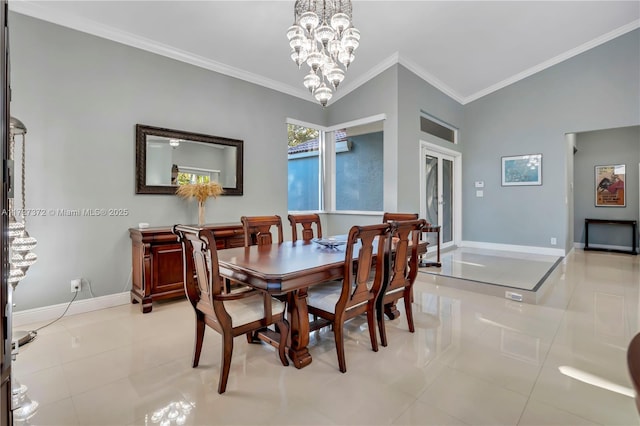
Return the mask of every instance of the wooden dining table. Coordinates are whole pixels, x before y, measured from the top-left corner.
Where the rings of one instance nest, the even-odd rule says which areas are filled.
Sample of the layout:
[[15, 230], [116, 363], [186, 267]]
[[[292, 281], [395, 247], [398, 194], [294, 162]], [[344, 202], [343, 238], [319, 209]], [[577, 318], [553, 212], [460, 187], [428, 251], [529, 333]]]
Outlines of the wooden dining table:
[[[307, 304], [307, 288], [326, 281], [343, 279], [345, 255], [345, 245], [332, 248], [325, 247], [315, 243], [299, 240], [295, 242], [289, 241], [278, 244], [232, 248], [218, 251], [219, 268], [221, 276], [268, 292], [274, 295], [287, 295], [287, 315], [290, 326], [290, 333], [287, 352], [295, 367], [302, 368], [310, 364], [312, 359], [308, 349], [310, 325]], [[421, 243], [420, 251], [426, 251], [426, 243]], [[355, 260], [358, 255], [357, 245], [353, 254]]]

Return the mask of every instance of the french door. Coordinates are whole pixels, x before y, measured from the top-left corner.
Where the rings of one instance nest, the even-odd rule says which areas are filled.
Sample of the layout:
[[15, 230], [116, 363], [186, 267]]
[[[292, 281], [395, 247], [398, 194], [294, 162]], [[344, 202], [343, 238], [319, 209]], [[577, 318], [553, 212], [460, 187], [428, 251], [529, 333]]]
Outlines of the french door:
[[[461, 220], [460, 207], [460, 166], [461, 158], [460, 153], [421, 141], [421, 216], [431, 224], [440, 226], [440, 245], [444, 248], [458, 244], [460, 239], [460, 224]], [[436, 245], [436, 234], [429, 233], [425, 236], [431, 247]]]

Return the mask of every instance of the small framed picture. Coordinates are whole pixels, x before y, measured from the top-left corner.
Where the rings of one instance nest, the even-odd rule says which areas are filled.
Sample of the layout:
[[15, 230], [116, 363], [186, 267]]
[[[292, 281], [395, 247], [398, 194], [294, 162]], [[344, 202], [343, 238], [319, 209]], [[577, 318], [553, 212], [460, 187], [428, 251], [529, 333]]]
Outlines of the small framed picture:
[[626, 207], [625, 192], [625, 180], [626, 164], [619, 164], [617, 165], [611, 165], [595, 166], [595, 207]]
[[542, 154], [531, 154], [525, 155], [502, 157], [502, 186], [519, 186], [542, 185]]

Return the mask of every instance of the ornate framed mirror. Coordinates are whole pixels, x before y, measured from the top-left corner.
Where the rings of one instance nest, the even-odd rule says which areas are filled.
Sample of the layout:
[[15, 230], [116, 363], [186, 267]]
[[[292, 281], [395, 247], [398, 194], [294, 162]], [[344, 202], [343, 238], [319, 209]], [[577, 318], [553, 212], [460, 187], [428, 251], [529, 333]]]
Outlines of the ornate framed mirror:
[[222, 185], [225, 191], [223, 195], [243, 195], [243, 141], [239, 140], [136, 124], [136, 194], [175, 194], [176, 188], [181, 184], [216, 181]]

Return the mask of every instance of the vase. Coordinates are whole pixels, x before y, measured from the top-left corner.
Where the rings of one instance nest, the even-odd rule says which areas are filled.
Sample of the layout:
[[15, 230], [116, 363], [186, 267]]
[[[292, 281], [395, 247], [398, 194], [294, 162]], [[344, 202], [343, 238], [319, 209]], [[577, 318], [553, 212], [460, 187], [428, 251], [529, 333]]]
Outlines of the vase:
[[203, 201], [199, 201], [198, 204], [198, 224], [199, 226], [203, 226], [205, 222], [205, 202]]

